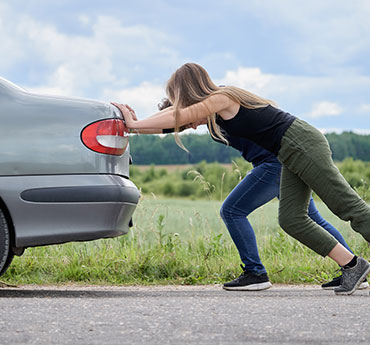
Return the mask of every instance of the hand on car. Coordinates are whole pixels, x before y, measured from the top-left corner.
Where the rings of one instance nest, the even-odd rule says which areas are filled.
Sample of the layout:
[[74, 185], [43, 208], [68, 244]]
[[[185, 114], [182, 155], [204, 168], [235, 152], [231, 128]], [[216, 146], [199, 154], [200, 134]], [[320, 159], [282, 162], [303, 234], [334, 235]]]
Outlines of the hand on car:
[[133, 120], [137, 121], [138, 119], [134, 110], [127, 104], [125, 104], [126, 107], [130, 112], [132, 116]]
[[134, 126], [134, 122], [137, 121], [137, 118], [135, 113], [133, 109], [127, 105], [119, 104], [120, 103], [111, 102], [111, 104], [117, 107], [121, 112], [124, 118], [126, 125], [128, 128], [132, 128]]

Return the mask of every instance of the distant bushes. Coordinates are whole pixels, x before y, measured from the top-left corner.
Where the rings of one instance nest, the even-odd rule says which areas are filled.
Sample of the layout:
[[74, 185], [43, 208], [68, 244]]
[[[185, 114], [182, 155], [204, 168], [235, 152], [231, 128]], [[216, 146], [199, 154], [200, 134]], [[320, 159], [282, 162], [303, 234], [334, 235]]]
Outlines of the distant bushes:
[[[202, 162], [195, 165], [181, 166], [177, 168], [169, 170], [162, 166], [151, 166], [145, 169], [139, 166], [132, 165], [130, 171], [131, 178], [144, 194], [153, 194], [158, 196], [187, 198], [198, 199], [207, 198], [217, 200], [223, 200], [253, 166], [240, 157], [234, 160], [232, 165], [227, 166], [216, 163], [210, 163]], [[370, 162], [365, 162], [349, 158], [337, 164], [338, 168], [353, 188], [366, 200], [370, 200]]]
[[218, 163], [210, 163], [202, 162], [193, 166], [191, 165], [176, 169], [171, 172], [160, 166], [153, 165], [146, 169], [138, 166], [132, 166], [130, 170], [130, 175], [135, 184], [140, 188], [145, 195], [151, 193], [168, 197], [180, 197], [203, 198], [220, 199], [231, 191], [252, 166], [240, 158], [234, 162], [232, 166], [226, 167]]
[[370, 201], [370, 162], [364, 162], [360, 160], [354, 160], [351, 158], [346, 158], [343, 162], [337, 163], [338, 168], [349, 183], [360, 195], [364, 200]]

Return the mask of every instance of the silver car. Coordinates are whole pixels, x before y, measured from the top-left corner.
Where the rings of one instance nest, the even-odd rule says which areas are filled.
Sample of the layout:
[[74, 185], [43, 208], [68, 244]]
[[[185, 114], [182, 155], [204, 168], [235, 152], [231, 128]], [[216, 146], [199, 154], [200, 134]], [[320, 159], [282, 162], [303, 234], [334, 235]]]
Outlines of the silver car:
[[0, 77], [0, 275], [5, 272], [15, 255], [22, 255], [25, 248], [29, 247], [118, 236], [127, 233], [139, 198], [139, 191], [129, 179], [130, 156], [128, 142], [128, 133], [119, 110], [110, 104], [90, 100], [44, 95], [33, 94]]

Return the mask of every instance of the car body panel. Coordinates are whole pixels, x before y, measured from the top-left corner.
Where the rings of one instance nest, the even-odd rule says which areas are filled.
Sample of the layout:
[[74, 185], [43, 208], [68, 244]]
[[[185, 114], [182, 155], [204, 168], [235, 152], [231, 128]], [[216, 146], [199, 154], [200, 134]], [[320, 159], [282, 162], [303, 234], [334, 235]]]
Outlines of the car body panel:
[[107, 103], [76, 98], [46, 95], [40, 95], [29, 93], [0, 78], [0, 175], [62, 174], [77, 173], [110, 173], [129, 177], [129, 149], [121, 156], [115, 156], [96, 153], [86, 148], [80, 137], [82, 129], [90, 123], [106, 118], [123, 118], [117, 108]]
[[137, 188], [129, 179], [129, 167], [130, 158], [129, 146], [121, 156], [108, 155], [95, 152], [87, 148], [81, 140], [81, 132], [88, 125], [96, 121], [113, 118], [122, 120], [122, 116], [117, 108], [107, 103], [75, 98], [32, 94], [0, 77], [0, 198], [2, 207], [7, 209], [14, 232], [12, 245], [15, 253], [20, 252], [18, 248], [76, 241], [82, 241], [121, 235], [127, 233], [131, 222], [132, 215], [137, 205], [140, 194]]
[[[7, 205], [16, 230], [15, 247], [24, 247], [94, 239], [105, 237], [113, 237], [127, 233], [129, 228], [129, 223], [139, 198], [139, 193], [136, 187], [131, 181], [116, 175], [56, 175], [46, 176], [28, 176], [0, 177], [0, 189], [3, 202]], [[97, 198], [82, 202], [76, 201], [32, 202], [25, 200], [21, 197], [22, 192], [26, 190], [44, 188], [54, 189], [65, 187], [77, 190], [82, 187], [98, 188], [98, 193], [105, 194], [105, 188], [113, 188], [119, 190], [122, 196], [120, 202], [112, 201], [103, 201]]]

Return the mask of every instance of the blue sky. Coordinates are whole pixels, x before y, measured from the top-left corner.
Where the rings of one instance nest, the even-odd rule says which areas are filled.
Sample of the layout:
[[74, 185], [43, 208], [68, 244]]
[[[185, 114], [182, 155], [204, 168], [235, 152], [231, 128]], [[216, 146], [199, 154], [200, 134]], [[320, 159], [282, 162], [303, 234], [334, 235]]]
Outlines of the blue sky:
[[311, 123], [323, 131], [338, 131], [348, 130], [370, 134], [370, 20], [370, 2], [366, 0], [313, 0], [306, 2], [287, 0], [238, 0], [218, 1], [138, 0], [134, 1], [56, 0], [0, 0], [0, 75], [32, 92], [66, 95], [127, 103], [134, 107], [140, 119], [156, 111], [156, 105], [164, 95], [164, 86], [171, 73], [184, 62], [196, 62], [204, 66], [217, 83], [239, 86], [276, 101], [281, 108]]

